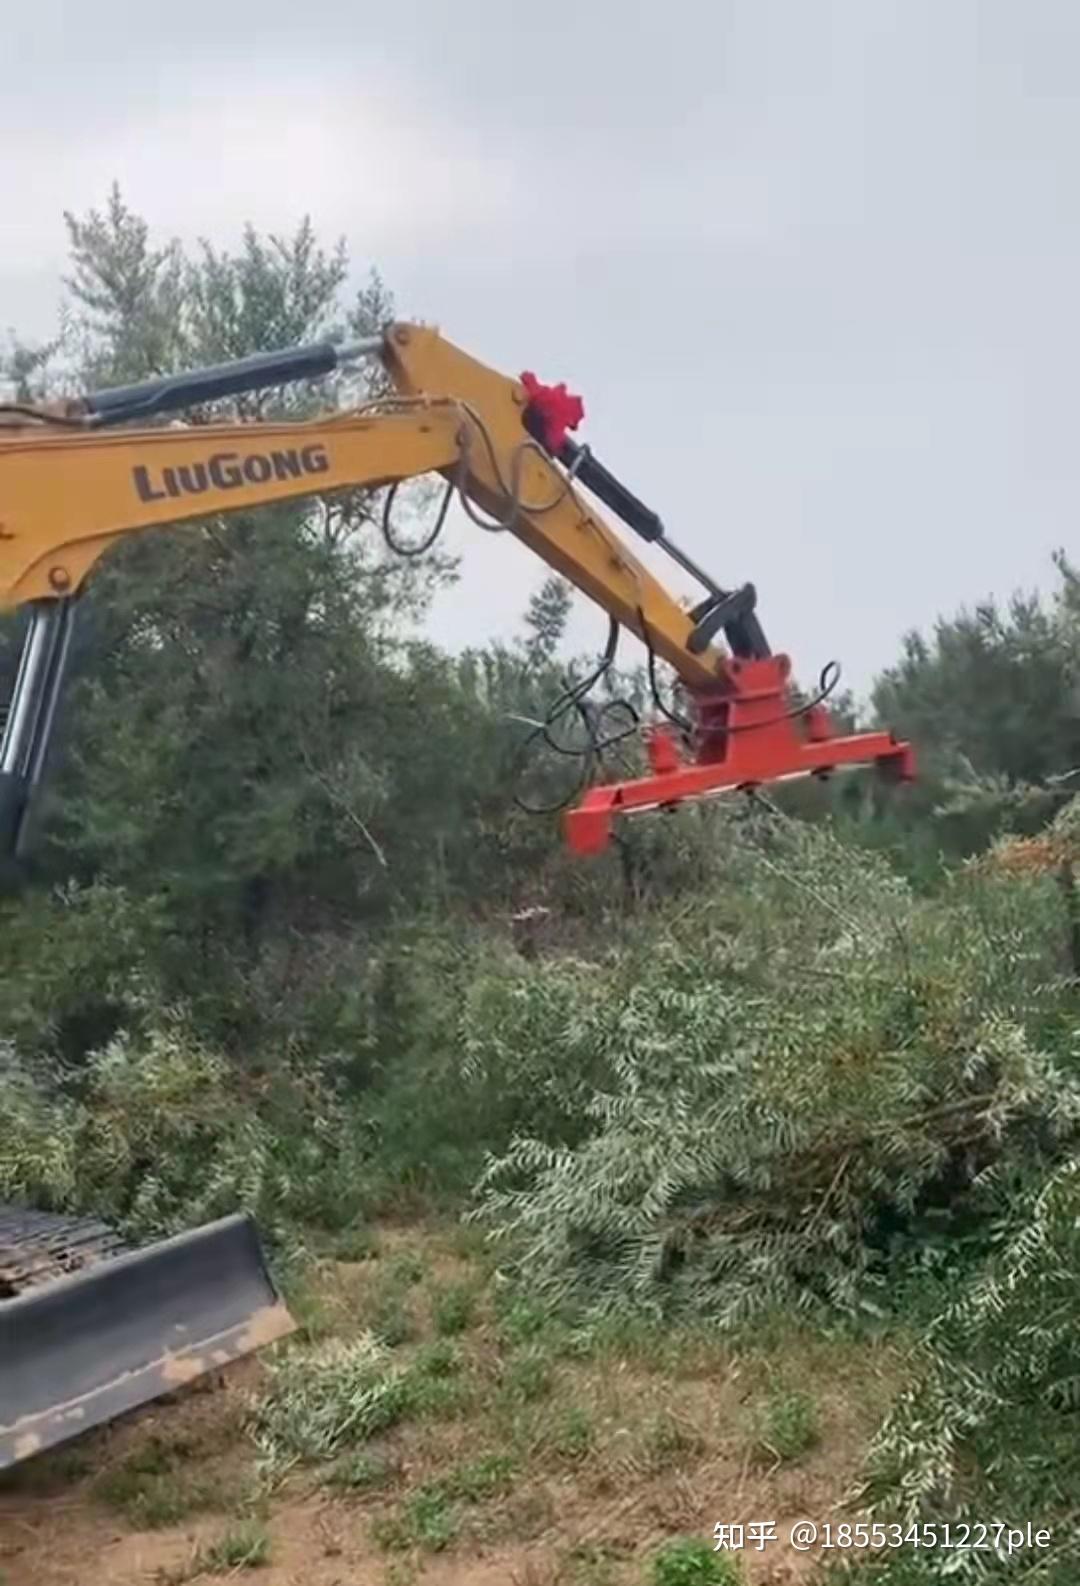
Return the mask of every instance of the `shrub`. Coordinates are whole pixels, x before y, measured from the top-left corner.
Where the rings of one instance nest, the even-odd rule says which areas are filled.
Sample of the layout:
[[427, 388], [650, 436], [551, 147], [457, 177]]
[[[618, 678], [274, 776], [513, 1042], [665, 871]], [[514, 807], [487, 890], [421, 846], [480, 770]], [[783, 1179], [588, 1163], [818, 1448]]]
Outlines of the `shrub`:
[[[969, 1279], [926, 1331], [912, 1362], [912, 1378], [879, 1431], [871, 1452], [869, 1492], [877, 1507], [912, 1520], [956, 1509], [970, 1488], [973, 1452], [997, 1512], [1004, 1507], [1023, 1511], [1027, 1520], [1072, 1506], [1080, 1471], [1073, 1416], [1080, 1403], [1080, 1304], [1076, 1275], [1080, 1267], [1080, 1160], [1070, 1158], [1049, 1175], [1043, 1186], [1015, 1205], [1001, 1249], [985, 1268]], [[1080, 1546], [1068, 1553], [1073, 1569], [1080, 1563]]]
[[4, 975], [0, 978], [0, 1031], [28, 1056], [50, 1055], [76, 1066], [89, 1051], [106, 1043], [122, 1027], [137, 1028], [163, 1000], [158, 969], [169, 952], [161, 901], [155, 896], [136, 898], [123, 889], [100, 882], [85, 886], [74, 883], [0, 902], [0, 925], [5, 945]]
[[407, 1366], [396, 1362], [385, 1345], [369, 1332], [352, 1341], [324, 1340], [305, 1348], [295, 1347], [265, 1361], [269, 1382], [254, 1409], [253, 1432], [264, 1463], [273, 1470], [295, 1461], [315, 1462], [329, 1459], [361, 1444], [407, 1417], [437, 1416], [458, 1411], [467, 1401], [467, 1391], [457, 1379], [460, 1364], [451, 1347], [440, 1341], [419, 1352]]
[[249, 1524], [226, 1533], [214, 1543], [197, 1553], [197, 1565], [200, 1572], [232, 1574], [241, 1569], [260, 1567], [269, 1562], [271, 1551], [271, 1538], [263, 1526]]
[[583, 961], [527, 964], [493, 931], [448, 933], [444, 918], [433, 927], [398, 940], [373, 968], [372, 1016], [377, 1028], [376, 1084], [367, 1100], [371, 1117], [373, 1153], [387, 1182], [387, 1199], [396, 1200], [402, 1183], [426, 1197], [447, 1195], [460, 1200], [481, 1171], [487, 1151], [504, 1151], [517, 1132], [544, 1130], [576, 1140], [589, 1125], [586, 1106], [589, 1084], [600, 1076], [584, 1051], [572, 1057], [546, 1041], [549, 1028], [569, 1028], [594, 971]]
[[357, 1445], [397, 1422], [411, 1407], [410, 1379], [403, 1368], [388, 1365], [384, 1348], [369, 1334], [347, 1343], [334, 1340], [307, 1350], [293, 1349], [267, 1361], [269, 1385], [256, 1407], [255, 1436], [264, 1460], [272, 1466], [296, 1459], [314, 1461], [330, 1458], [349, 1446]]
[[223, 1059], [193, 1040], [180, 1024], [155, 1027], [142, 1039], [122, 1034], [88, 1059], [81, 1086], [81, 1127], [78, 1132], [80, 1201], [138, 1234], [165, 1234], [242, 1207], [262, 1214], [275, 1198], [272, 1140]]
[[476, 1293], [473, 1285], [464, 1283], [454, 1283], [448, 1285], [435, 1296], [432, 1308], [432, 1317], [435, 1330], [439, 1335], [449, 1337], [465, 1332], [472, 1324], [476, 1307]]
[[679, 1538], [667, 1543], [654, 1555], [650, 1566], [649, 1579], [652, 1586], [740, 1586], [742, 1572], [737, 1562], [729, 1557], [716, 1553], [707, 1541], [697, 1538]]
[[[991, 1210], [990, 1170], [1035, 1171], [1080, 1122], [1080, 1094], [1066, 1053], [1058, 1063], [1024, 1027], [1053, 1024], [1044, 894], [1024, 916], [1012, 896], [963, 876], [945, 902], [919, 902], [882, 863], [855, 858], [827, 833], [780, 826], [759, 843], [732, 835], [731, 869], [741, 908], [726, 897], [653, 934], [649, 943], [586, 975], [574, 964], [565, 970], [574, 996], [546, 996], [545, 1063], [578, 1073], [611, 1075], [588, 1098], [589, 1125], [576, 1139], [521, 1137], [489, 1166], [482, 1180], [479, 1213], [508, 1237], [519, 1272], [538, 1296], [660, 1309], [689, 1304], [731, 1326], [778, 1304], [853, 1309], [876, 1282], [894, 1246], [928, 1212], [954, 1220]], [[548, 991], [559, 967], [546, 965]]]
[[760, 1419], [760, 1440], [765, 1451], [782, 1460], [794, 1460], [814, 1446], [820, 1439], [819, 1417], [816, 1403], [810, 1395], [796, 1390], [771, 1396]]
[[458, 1514], [445, 1492], [438, 1485], [421, 1488], [408, 1498], [396, 1516], [376, 1522], [374, 1532], [376, 1541], [387, 1550], [401, 1550], [413, 1545], [430, 1552], [438, 1552], [447, 1547], [457, 1534], [460, 1526]]
[[50, 1208], [61, 1208], [75, 1200], [79, 1175], [79, 1111], [73, 1106], [62, 1107], [49, 1091], [54, 1078], [37, 1063], [33, 1068], [19, 1060], [10, 1044], [0, 1042], [0, 1117], [4, 1118], [0, 1134], [0, 1199], [26, 1202]]
[[[142, 1030], [119, 1033], [102, 1048], [86, 1056], [75, 1074], [40, 1059], [28, 1064], [7, 1047], [0, 1047], [0, 1115], [13, 1122], [0, 1133], [0, 1195], [55, 1209], [93, 1212], [137, 1240], [167, 1235], [240, 1209], [252, 1212], [272, 1239], [285, 1238], [289, 1224], [326, 1217], [345, 1220], [354, 1215], [361, 1192], [361, 1167], [349, 1149], [350, 1132], [343, 1110], [309, 1081], [301, 1087], [284, 1072], [270, 1085], [259, 1085], [195, 1037], [180, 1016], [159, 1015]], [[282, 1089], [290, 1089], [291, 1109], [281, 1098]]]

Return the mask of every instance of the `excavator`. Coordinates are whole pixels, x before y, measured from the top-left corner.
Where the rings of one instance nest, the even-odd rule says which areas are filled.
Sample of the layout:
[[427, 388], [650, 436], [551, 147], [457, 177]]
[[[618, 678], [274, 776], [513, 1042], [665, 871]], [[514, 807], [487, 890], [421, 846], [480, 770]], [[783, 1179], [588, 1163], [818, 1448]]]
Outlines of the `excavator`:
[[[451, 494], [481, 527], [506, 530], [605, 611], [609, 624], [608, 649], [588, 685], [611, 666], [622, 629], [645, 645], [651, 674], [657, 658], [674, 669], [686, 704], [677, 715], [653, 688], [657, 719], [640, 728], [644, 773], [595, 781], [561, 817], [565, 843], [581, 857], [602, 853], [623, 819], [734, 791], [867, 766], [901, 783], [915, 777], [913, 748], [887, 731], [837, 732], [824, 701], [836, 678], [807, 700], [794, 687], [790, 658], [771, 649], [758, 614], [755, 586], [723, 587], [670, 537], [661, 519], [572, 435], [585, 418], [582, 399], [527, 372], [514, 380], [485, 366], [428, 326], [395, 321], [378, 336], [351, 343], [323, 341], [54, 402], [0, 404], [0, 612], [26, 608], [29, 623], [0, 742], [0, 856], [18, 864], [26, 857], [31, 811], [43, 779], [79, 602], [101, 558], [125, 537], [159, 527], [358, 488], [395, 491], [403, 482], [437, 475]], [[251, 1219], [241, 1213], [141, 1248], [126, 1248], [115, 1232], [94, 1220], [12, 1205], [0, 1208], [0, 1470], [143, 1405], [294, 1331]], [[381, 364], [380, 396], [325, 416], [292, 420], [207, 421], [207, 404], [347, 371], [368, 358]], [[613, 527], [611, 517], [675, 563], [701, 590], [693, 605], [671, 594]]]

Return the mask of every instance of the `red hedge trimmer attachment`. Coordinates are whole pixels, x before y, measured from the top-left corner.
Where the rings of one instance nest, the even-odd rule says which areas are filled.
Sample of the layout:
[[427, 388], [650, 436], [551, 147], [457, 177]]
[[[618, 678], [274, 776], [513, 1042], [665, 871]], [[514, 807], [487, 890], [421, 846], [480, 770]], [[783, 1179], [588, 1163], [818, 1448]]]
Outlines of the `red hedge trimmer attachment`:
[[[723, 589], [666, 535], [662, 521], [584, 448], [568, 437], [584, 417], [583, 403], [563, 386], [544, 386], [530, 373], [521, 376], [529, 400], [523, 422], [534, 439], [644, 540], [657, 545], [705, 588], [705, 598], [688, 613], [687, 653], [700, 656], [722, 634], [729, 652], [719, 663], [715, 684], [706, 689], [685, 687], [689, 714], [681, 719], [663, 702], [656, 682], [654, 657], [643, 613], [639, 613], [639, 635], [647, 646], [653, 700], [662, 721], [642, 727], [629, 701], [609, 699], [597, 710], [586, 697], [613, 665], [619, 626], [613, 622], [603, 660], [593, 673], [577, 685], [569, 684], [543, 723], [536, 723], [528, 744], [542, 737], [559, 755], [579, 754], [589, 781], [608, 751], [634, 733], [644, 737], [650, 774], [592, 784], [562, 816], [569, 846], [580, 855], [600, 852], [609, 844], [617, 817], [675, 807], [681, 802], [808, 776], [824, 778], [837, 771], [871, 765], [895, 781], [912, 781], [916, 768], [912, 747], [884, 730], [839, 735], [824, 702], [839, 681], [839, 666], [833, 661], [823, 671], [818, 692], [806, 702], [792, 689], [790, 658], [771, 651], [756, 613], [757, 593], [752, 583], [733, 591]], [[584, 727], [586, 743], [574, 750], [555, 736], [556, 723], [575, 715]]]

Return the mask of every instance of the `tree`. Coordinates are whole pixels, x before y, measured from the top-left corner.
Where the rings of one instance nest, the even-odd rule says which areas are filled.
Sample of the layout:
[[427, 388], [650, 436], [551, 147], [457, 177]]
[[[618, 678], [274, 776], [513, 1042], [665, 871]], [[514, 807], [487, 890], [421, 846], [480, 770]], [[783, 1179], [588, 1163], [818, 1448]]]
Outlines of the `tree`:
[[[1035, 830], [1061, 802], [1052, 792], [1060, 777], [1080, 764], [1080, 598], [1076, 576], [1065, 556], [1053, 559], [1061, 582], [1047, 603], [1035, 596], [1015, 595], [1004, 612], [991, 600], [937, 623], [930, 639], [917, 632], [907, 634], [901, 659], [878, 679], [872, 696], [876, 717], [913, 742], [919, 760], [921, 781], [907, 802], [909, 820], [934, 822], [939, 840], [954, 851], [970, 852], [984, 844], [997, 830]], [[1052, 796], [1032, 797], [1041, 788]]]
[[[314, 896], [329, 908], [349, 906], [384, 875], [395, 838], [386, 821], [402, 719], [415, 692], [398, 632], [403, 618], [421, 615], [434, 589], [452, 574], [452, 563], [437, 553], [420, 564], [389, 556], [374, 533], [372, 492], [351, 492], [238, 514], [139, 537], [112, 551], [97, 570], [82, 604], [83, 628], [48, 825], [48, 875], [108, 879], [138, 891], [164, 893], [194, 964], [213, 960], [223, 941], [255, 947], [261, 934]], [[194, 258], [174, 243], [158, 248], [115, 189], [104, 212], [67, 220], [73, 263], [66, 287], [71, 311], [65, 350], [84, 390], [326, 336], [369, 334], [390, 317], [391, 301], [376, 275], [348, 302], [345, 248], [324, 251], [306, 220], [291, 238], [261, 237], [249, 228], [236, 255], [204, 245]], [[194, 412], [190, 420], [303, 414], [367, 394], [363, 382], [330, 379]]]
[[[419, 561], [391, 555], [380, 539], [372, 491], [354, 491], [205, 520], [132, 538], [102, 560], [80, 604], [79, 643], [45, 806], [39, 876], [47, 882], [104, 883], [152, 906], [166, 991], [244, 1008], [235, 983], [270, 957], [296, 967], [292, 943], [330, 932], [340, 937], [432, 896], [513, 893], [510, 870], [539, 862], [557, 840], [554, 825], [528, 821], [512, 804], [515, 757], [521, 736], [512, 714], [536, 714], [563, 685], [553, 656], [564, 631], [570, 590], [552, 578], [532, 598], [521, 643], [453, 660], [407, 634], [456, 565], [437, 549]], [[104, 211], [66, 217], [72, 258], [66, 290], [61, 378], [84, 390], [321, 338], [370, 335], [391, 317], [390, 297], [375, 273], [350, 300], [346, 250], [321, 248], [307, 220], [289, 238], [263, 237], [248, 228], [236, 253], [205, 243], [190, 256], [177, 244], [158, 245], [115, 188]], [[188, 422], [302, 415], [365, 399], [383, 378], [330, 378], [194, 409]], [[45, 384], [46, 356], [23, 351], [21, 375]], [[14, 668], [16, 624], [5, 625], [0, 662]], [[280, 977], [272, 997], [288, 1000]]]
[[937, 624], [931, 642], [918, 633], [906, 635], [902, 659], [879, 678], [873, 696], [876, 713], [907, 736], [928, 746], [940, 763], [965, 761], [978, 772], [1001, 774], [1013, 780], [1041, 780], [1080, 761], [1080, 653], [1076, 623], [1078, 604], [1074, 575], [1062, 557], [1055, 560], [1063, 583], [1047, 606], [1034, 596], [1014, 595], [1005, 613], [991, 600]]
[[567, 581], [556, 575], [549, 575], [530, 599], [525, 618], [527, 636], [524, 642], [527, 656], [534, 663], [549, 662], [553, 657], [564, 635], [572, 601], [572, 590]]

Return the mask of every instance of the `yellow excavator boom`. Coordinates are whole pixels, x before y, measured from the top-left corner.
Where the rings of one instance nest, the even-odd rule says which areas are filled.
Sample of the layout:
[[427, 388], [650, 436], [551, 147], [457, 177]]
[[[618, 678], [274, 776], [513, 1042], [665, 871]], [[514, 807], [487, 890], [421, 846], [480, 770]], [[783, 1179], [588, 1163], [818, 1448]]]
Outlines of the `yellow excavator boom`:
[[[651, 775], [594, 789], [564, 819], [570, 844], [584, 854], [605, 847], [617, 816], [765, 782], [873, 763], [905, 780], [913, 774], [911, 750], [883, 732], [836, 737], [820, 696], [806, 703], [793, 700], [788, 657], [772, 653], [758, 618], [754, 585], [724, 589], [671, 539], [659, 518], [567, 432], [584, 416], [580, 400], [527, 374], [513, 380], [483, 365], [428, 327], [398, 323], [370, 341], [348, 347], [320, 344], [110, 390], [50, 408], [0, 408], [0, 610], [29, 603], [34, 613], [0, 748], [0, 845], [18, 853], [28, 802], [40, 779], [68, 648], [73, 604], [100, 556], [127, 534], [299, 497], [389, 485], [435, 473], [457, 486], [468, 509], [487, 513], [608, 613], [612, 636], [626, 628], [676, 671], [692, 708], [689, 720], [656, 724], [645, 733]], [[142, 420], [235, 393], [332, 372], [358, 357], [379, 357], [392, 390], [355, 411], [303, 421], [139, 427]], [[597, 503], [696, 579], [704, 596], [688, 610], [632, 552]]]

